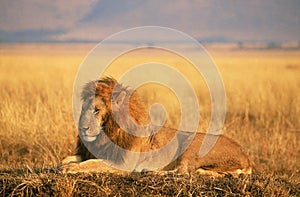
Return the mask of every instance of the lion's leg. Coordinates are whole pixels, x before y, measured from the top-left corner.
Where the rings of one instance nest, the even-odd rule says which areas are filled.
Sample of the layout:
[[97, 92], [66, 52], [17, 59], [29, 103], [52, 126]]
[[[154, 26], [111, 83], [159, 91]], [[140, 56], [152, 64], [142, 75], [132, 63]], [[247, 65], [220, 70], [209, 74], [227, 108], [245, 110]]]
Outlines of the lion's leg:
[[251, 168], [247, 169], [239, 169], [231, 171], [224, 172], [220, 172], [211, 170], [207, 170], [200, 168], [196, 170], [196, 173], [198, 173], [202, 175], [206, 175], [214, 177], [222, 177], [226, 175], [227, 174], [231, 175], [236, 178], [241, 174], [246, 174], [244, 175], [250, 174], [252, 173], [252, 169]]
[[252, 173], [252, 169], [250, 166], [249, 168], [239, 169], [232, 171], [227, 172], [233, 176], [233, 177], [237, 177], [241, 174], [248, 175]]
[[74, 173], [83, 172], [87, 173], [96, 172], [105, 172], [119, 174], [124, 174], [127, 172], [113, 168], [110, 166], [104, 163], [103, 160], [99, 159], [92, 159], [79, 163], [71, 163], [67, 165], [63, 166], [63, 172], [66, 173]]
[[208, 170], [201, 168], [196, 169], [194, 166], [183, 165], [179, 166], [177, 170], [178, 170], [179, 173], [184, 174], [194, 174], [194, 173], [207, 176], [216, 177], [223, 177], [223, 176], [228, 173], [226, 173], [210, 170]]
[[201, 175], [204, 175], [214, 177], [224, 177], [226, 173], [209, 170], [207, 170], [200, 168], [196, 170], [196, 174], [197, 173]]

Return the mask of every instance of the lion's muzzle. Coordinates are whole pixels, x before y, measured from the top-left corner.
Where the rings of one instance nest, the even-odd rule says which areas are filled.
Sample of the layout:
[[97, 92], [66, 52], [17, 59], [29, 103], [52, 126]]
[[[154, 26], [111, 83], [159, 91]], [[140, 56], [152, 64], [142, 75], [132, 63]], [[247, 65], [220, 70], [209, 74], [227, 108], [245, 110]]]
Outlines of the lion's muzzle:
[[97, 137], [100, 133], [102, 129], [102, 128], [96, 130], [92, 130], [88, 127], [84, 128], [81, 128], [79, 129], [81, 136], [82, 137], [84, 141], [88, 142], [92, 142], [96, 140]]

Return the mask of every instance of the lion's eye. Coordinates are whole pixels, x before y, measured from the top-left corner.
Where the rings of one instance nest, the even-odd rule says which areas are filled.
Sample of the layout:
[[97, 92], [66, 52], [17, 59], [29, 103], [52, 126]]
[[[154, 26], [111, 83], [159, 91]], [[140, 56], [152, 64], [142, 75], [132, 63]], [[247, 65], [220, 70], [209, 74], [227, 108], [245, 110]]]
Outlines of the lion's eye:
[[95, 115], [99, 113], [100, 110], [96, 108], [93, 110], [93, 114], [95, 114]]

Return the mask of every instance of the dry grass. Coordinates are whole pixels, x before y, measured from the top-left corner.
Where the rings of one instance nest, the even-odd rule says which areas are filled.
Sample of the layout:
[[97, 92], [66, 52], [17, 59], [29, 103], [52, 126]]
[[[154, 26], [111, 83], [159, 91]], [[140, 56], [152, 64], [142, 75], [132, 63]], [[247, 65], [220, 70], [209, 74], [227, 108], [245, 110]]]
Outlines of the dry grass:
[[[200, 177], [193, 179], [192, 183], [199, 183], [199, 187], [205, 191], [205, 187], [212, 189], [219, 188], [221, 193], [203, 193], [203, 195], [227, 195], [226, 191], [237, 190], [231, 194], [242, 195], [243, 180], [247, 182], [246, 190], [254, 195], [268, 194], [299, 195], [300, 171], [299, 173], [300, 153], [300, 55], [300, 51], [246, 51], [210, 50], [212, 56], [218, 65], [222, 74], [227, 94], [227, 115], [223, 133], [235, 139], [243, 145], [255, 164], [258, 174], [248, 178], [233, 179], [207, 180]], [[56, 190], [63, 191], [63, 187], [53, 186], [56, 172], [45, 173], [29, 172], [16, 173], [13, 169], [49, 168], [57, 165], [61, 159], [70, 154], [74, 148], [76, 132], [73, 120], [71, 103], [73, 82], [78, 68], [85, 55], [93, 46], [89, 45], [42, 45], [2, 45], [0, 47], [0, 150], [1, 188], [0, 192], [4, 194], [8, 191], [15, 192], [25, 191], [29, 184], [41, 184]], [[144, 175], [138, 178], [95, 175], [85, 175], [73, 176], [57, 175], [60, 183], [69, 184], [75, 194], [79, 187], [90, 186], [114, 191], [117, 180], [125, 183], [123, 189], [130, 185], [127, 181], [132, 178], [133, 182], [147, 180]], [[143, 98], [165, 104], [169, 114], [168, 125], [178, 125], [178, 103], [172, 94], [163, 88], [146, 86], [139, 90], [144, 93]], [[203, 132], [208, 125], [210, 104], [208, 92], [202, 79], [195, 78], [191, 74], [192, 83], [201, 90], [197, 91], [203, 119], [198, 129]], [[149, 183], [150, 189], [144, 184], [132, 188], [132, 192], [136, 192], [144, 188], [145, 193], [157, 195], [158, 193], [150, 193], [156, 190], [165, 195], [171, 193], [164, 193], [160, 180], [165, 177], [154, 177], [148, 179], [159, 181]], [[178, 60], [165, 55], [159, 58], [167, 63], [174, 64], [179, 68], [182, 63]], [[120, 76], [117, 72], [120, 62], [115, 62], [115, 68], [107, 71], [108, 75], [115, 72], [115, 77]], [[136, 64], [139, 59], [130, 58], [125, 61], [121, 59], [123, 64]], [[170, 188], [176, 189], [177, 174], [175, 179], [167, 184]], [[152, 88], [164, 92], [163, 96], [159, 93], [151, 94]], [[181, 71], [189, 76], [189, 69]], [[194, 189], [188, 185], [188, 179], [184, 186]], [[223, 186], [218, 187], [218, 181], [222, 182]], [[104, 180], [108, 181], [108, 188]], [[271, 193], [272, 189], [278, 193]], [[174, 190], [174, 194], [181, 191]], [[109, 194], [119, 194], [113, 192]]]
[[219, 178], [215, 178], [197, 175], [183, 175], [175, 173], [170, 173], [163, 176], [151, 173], [139, 173], [127, 175], [116, 175], [105, 173], [81, 174], [72, 175], [72, 174], [65, 175], [54, 169], [46, 170], [32, 170], [24, 169], [22, 170], [0, 171], [1, 176], [0, 183], [1, 193], [5, 196], [9, 195], [14, 196], [297, 196], [300, 192], [300, 184], [292, 182], [290, 179], [282, 177], [275, 177], [267, 175], [255, 174], [251, 176], [241, 176], [238, 178], [229, 177]]

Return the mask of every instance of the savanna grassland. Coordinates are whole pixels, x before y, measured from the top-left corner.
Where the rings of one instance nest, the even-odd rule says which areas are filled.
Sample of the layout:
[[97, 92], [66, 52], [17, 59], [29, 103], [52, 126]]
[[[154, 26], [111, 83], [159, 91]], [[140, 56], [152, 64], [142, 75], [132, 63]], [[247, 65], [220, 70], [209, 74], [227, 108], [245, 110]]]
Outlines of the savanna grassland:
[[[160, 175], [149, 173], [122, 176], [102, 173], [66, 175], [61, 173], [59, 167], [60, 161], [74, 150], [77, 133], [72, 113], [72, 90], [77, 71], [87, 52], [93, 48], [94, 44], [0, 44], [0, 194], [3, 196], [12, 195], [68, 196], [77, 195], [139, 195], [184, 196], [188, 195], [207, 196], [300, 196], [300, 118], [300, 51], [294, 50], [232, 50], [216, 47], [207, 49], [218, 66], [223, 79], [226, 90], [227, 112], [223, 133], [239, 142], [249, 155], [255, 166], [255, 171], [253, 175], [249, 176], [214, 178], [195, 175], [183, 175], [172, 173], [165, 175]], [[177, 127], [180, 115], [178, 99], [168, 90], [155, 84], [141, 87], [139, 91], [147, 104], [153, 101], [163, 103], [168, 113], [167, 126]], [[201, 111], [201, 120], [198, 131], [206, 132], [210, 114], [210, 102], [209, 93], [203, 80], [193, 74], [192, 70], [184, 69], [180, 71], [188, 76], [196, 90]], [[113, 62], [114, 67], [105, 73], [118, 78], [122, 72], [121, 65], [133, 65], [156, 57], [156, 52], [139, 51]], [[187, 64], [167, 53], [160, 51], [160, 60], [181, 69]]]

